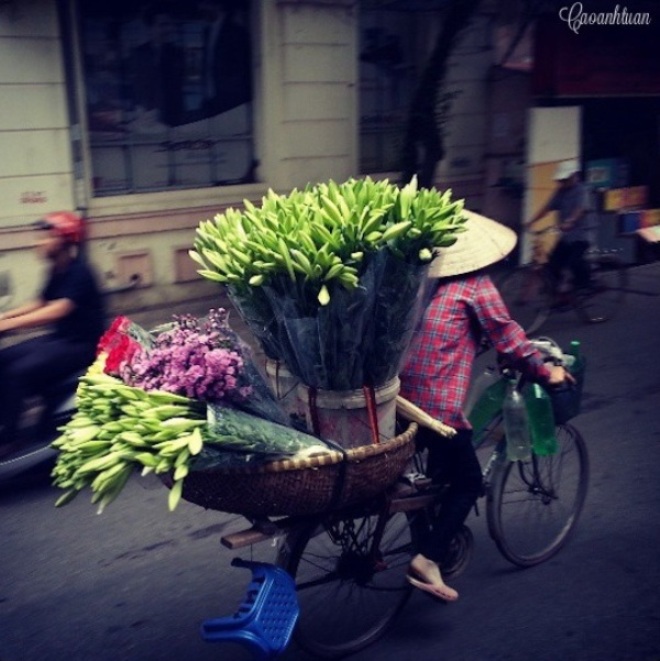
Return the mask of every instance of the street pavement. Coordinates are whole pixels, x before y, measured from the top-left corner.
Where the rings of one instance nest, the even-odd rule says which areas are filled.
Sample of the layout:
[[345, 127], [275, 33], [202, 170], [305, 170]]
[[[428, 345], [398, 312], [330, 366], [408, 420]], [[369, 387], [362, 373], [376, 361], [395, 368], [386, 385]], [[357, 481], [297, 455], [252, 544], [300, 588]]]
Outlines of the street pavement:
[[[573, 421], [589, 446], [591, 477], [587, 501], [577, 532], [558, 556], [538, 567], [520, 571], [502, 558], [488, 536], [484, 515], [468, 519], [475, 537], [475, 554], [470, 566], [454, 583], [462, 597], [453, 605], [440, 605], [420, 593], [413, 596], [390, 633], [378, 643], [350, 658], [360, 661], [397, 661], [414, 657], [422, 661], [660, 661], [660, 527], [660, 372], [658, 365], [660, 330], [660, 262], [631, 269], [631, 292], [618, 317], [602, 325], [582, 325], [572, 312], [553, 316], [542, 331], [565, 345], [572, 339], [580, 340], [589, 363], [582, 414]], [[57, 492], [41, 480], [0, 491], [0, 661], [241, 661], [250, 657], [238, 646], [206, 644], [198, 634], [201, 620], [233, 613], [250, 578], [246, 571], [228, 566], [235, 554], [219, 546], [220, 535], [245, 524], [239, 517], [211, 511], [183, 502], [174, 513], [167, 512], [167, 492], [159, 483], [136, 478], [100, 517], [84, 494], [61, 510], [53, 507]], [[243, 558], [273, 560], [274, 548], [267, 543], [241, 552]], [[285, 661], [307, 658], [293, 645], [280, 657]]]

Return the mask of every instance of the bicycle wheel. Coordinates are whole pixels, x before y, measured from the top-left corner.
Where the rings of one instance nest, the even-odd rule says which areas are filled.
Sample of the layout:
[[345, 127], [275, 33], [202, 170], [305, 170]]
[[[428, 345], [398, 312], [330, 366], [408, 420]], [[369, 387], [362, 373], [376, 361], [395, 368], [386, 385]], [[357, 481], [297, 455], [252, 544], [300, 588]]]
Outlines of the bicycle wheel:
[[551, 290], [548, 282], [541, 269], [530, 266], [523, 266], [512, 271], [503, 277], [497, 285], [500, 293], [512, 317], [528, 334], [537, 331], [546, 320], [550, 312], [551, 306]]
[[591, 266], [591, 282], [589, 287], [577, 294], [576, 312], [581, 320], [588, 323], [599, 323], [612, 318], [622, 305], [625, 297], [627, 281], [627, 272], [623, 263], [616, 255], [598, 255], [587, 258]]
[[278, 562], [295, 578], [301, 613], [294, 634], [295, 641], [307, 652], [322, 658], [337, 658], [357, 651], [372, 643], [384, 634], [412, 593], [406, 577], [412, 554], [411, 536], [407, 518], [404, 513], [385, 514], [357, 512], [330, 515], [288, 535], [278, 557]]
[[553, 455], [541, 457], [534, 455], [529, 461], [505, 463], [496, 473], [487, 499], [487, 515], [489, 530], [500, 552], [512, 563], [522, 567], [534, 566], [554, 556], [563, 546], [577, 523], [587, 493], [589, 472], [588, 457], [585, 443], [580, 433], [570, 425], [563, 425], [556, 428], [558, 451]]

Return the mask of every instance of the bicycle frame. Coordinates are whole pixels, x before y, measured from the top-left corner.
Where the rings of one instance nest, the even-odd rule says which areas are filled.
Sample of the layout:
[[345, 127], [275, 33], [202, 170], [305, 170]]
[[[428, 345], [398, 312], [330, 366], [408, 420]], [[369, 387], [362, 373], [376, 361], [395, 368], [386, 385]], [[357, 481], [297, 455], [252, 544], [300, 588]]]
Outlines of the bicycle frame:
[[[389, 628], [413, 590], [405, 579], [406, 571], [429, 515], [433, 517], [447, 487], [423, 476], [408, 483], [400, 482], [370, 500], [339, 510], [306, 516], [290, 516], [275, 520], [255, 521], [251, 528], [224, 536], [221, 541], [228, 548], [235, 549], [274, 539], [277, 546], [277, 562], [295, 578], [302, 612], [308, 613], [307, 621], [298, 623], [297, 640], [302, 648], [323, 658], [339, 658], [373, 643]], [[560, 436], [566, 449], [578, 454], [569, 465], [577, 468], [575, 497], [571, 495], [570, 475], [568, 493], [561, 484], [563, 451], [551, 456], [532, 455], [530, 461], [508, 461], [502, 423], [509, 368], [502, 367], [499, 379], [480, 394], [469, 415], [474, 431], [473, 443], [476, 449], [494, 440], [494, 448], [482, 469], [488, 531], [501, 554], [516, 566], [529, 567], [553, 557], [564, 544], [579, 515], [586, 491], [588, 468], [585, 445], [579, 434], [569, 426], [561, 427]], [[324, 628], [328, 598], [340, 604], [362, 604], [364, 599], [377, 600], [376, 615], [354, 630], [348, 625], [348, 634], [337, 639]], [[464, 526], [454, 539], [450, 564], [442, 568], [443, 576], [458, 576], [470, 562], [473, 546], [471, 531]], [[424, 456], [421, 450], [414, 457], [423, 470]], [[339, 614], [338, 623], [353, 622]], [[563, 506], [565, 492], [568, 496], [568, 510]], [[515, 371], [521, 388], [523, 376]], [[558, 516], [551, 513], [559, 502]]]

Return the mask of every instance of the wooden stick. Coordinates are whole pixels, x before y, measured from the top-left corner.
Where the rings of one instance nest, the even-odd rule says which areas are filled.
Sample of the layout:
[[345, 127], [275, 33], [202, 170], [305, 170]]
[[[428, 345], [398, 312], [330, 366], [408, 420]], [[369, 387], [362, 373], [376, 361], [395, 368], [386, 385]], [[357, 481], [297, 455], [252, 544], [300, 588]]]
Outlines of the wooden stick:
[[397, 413], [406, 419], [411, 421], [416, 422], [422, 426], [426, 427], [445, 437], [451, 437], [456, 434], [456, 430], [431, 416], [422, 409], [401, 396], [397, 396], [396, 401], [397, 409]]

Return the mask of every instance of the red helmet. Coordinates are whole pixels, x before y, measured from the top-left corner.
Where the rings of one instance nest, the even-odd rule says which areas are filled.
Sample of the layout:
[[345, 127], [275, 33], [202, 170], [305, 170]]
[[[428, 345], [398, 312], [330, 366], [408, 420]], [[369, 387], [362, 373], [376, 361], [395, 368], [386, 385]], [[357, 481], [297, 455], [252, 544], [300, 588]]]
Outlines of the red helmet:
[[37, 226], [43, 229], [52, 229], [60, 236], [73, 243], [80, 243], [82, 240], [84, 227], [82, 218], [78, 214], [68, 211], [60, 211], [47, 214], [37, 221]]

